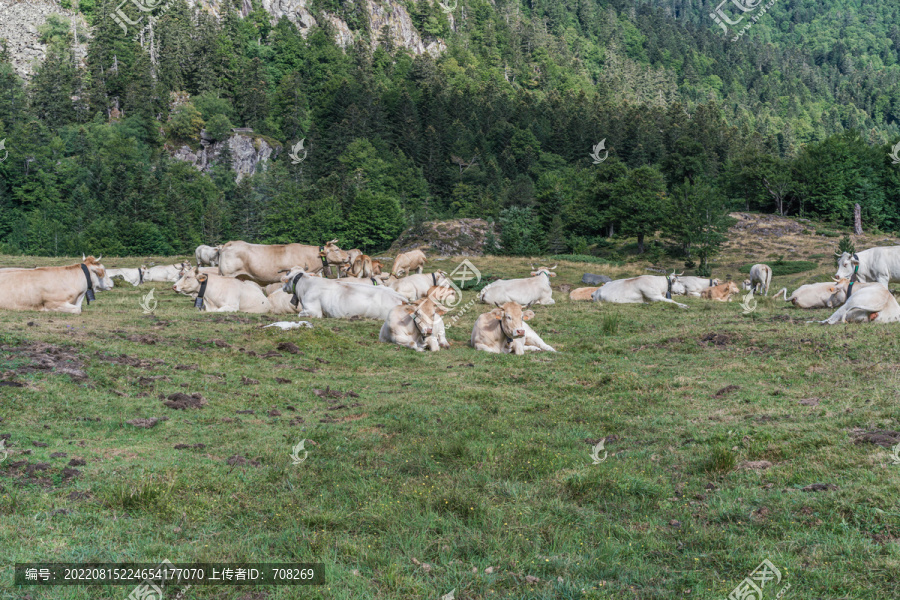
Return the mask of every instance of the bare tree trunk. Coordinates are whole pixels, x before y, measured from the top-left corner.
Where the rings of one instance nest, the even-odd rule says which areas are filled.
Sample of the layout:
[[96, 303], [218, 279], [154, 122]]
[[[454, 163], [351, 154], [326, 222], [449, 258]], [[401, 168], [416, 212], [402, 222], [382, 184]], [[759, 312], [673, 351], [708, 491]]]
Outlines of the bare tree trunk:
[[862, 228], [861, 213], [861, 209], [860, 204], [856, 203], [854, 207], [854, 235], [862, 235], [863, 231]]

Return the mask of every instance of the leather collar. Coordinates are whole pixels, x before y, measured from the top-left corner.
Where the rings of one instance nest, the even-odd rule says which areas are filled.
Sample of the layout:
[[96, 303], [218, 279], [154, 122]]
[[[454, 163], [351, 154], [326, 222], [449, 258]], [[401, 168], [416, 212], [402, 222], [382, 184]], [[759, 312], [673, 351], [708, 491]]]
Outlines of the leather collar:
[[83, 273], [86, 279], [87, 283], [87, 288], [85, 296], [85, 300], [88, 305], [95, 299], [92, 281], [88, 267], [83, 263], [80, 266]]
[[296, 287], [298, 280], [305, 274], [302, 272], [296, 275], [293, 279], [291, 288], [292, 292], [292, 296], [290, 300], [291, 305], [296, 308], [299, 303], [299, 298], [296, 291]]
[[206, 290], [208, 281], [208, 277], [203, 281], [201, 283], [197, 298], [195, 300], [195, 308], [202, 309]]

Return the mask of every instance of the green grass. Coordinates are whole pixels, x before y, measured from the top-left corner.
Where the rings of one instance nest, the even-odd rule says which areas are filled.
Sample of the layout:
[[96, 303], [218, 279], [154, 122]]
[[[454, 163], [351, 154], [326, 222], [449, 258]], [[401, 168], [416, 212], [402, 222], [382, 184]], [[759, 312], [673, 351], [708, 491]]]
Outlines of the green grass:
[[[0, 598], [61, 599], [126, 598], [131, 588], [11, 587], [12, 564], [27, 561], [323, 562], [328, 585], [310, 588], [192, 587], [186, 599], [435, 599], [455, 588], [456, 599], [718, 599], [726, 597], [764, 558], [773, 562], [792, 585], [788, 598], [892, 598], [897, 586], [900, 469], [881, 446], [854, 443], [853, 429], [898, 429], [900, 338], [894, 325], [821, 327], [804, 321], [825, 318], [831, 311], [804, 311], [764, 298], [755, 313], [743, 315], [739, 304], [678, 298], [691, 307], [574, 303], [559, 291], [554, 306], [536, 306], [530, 325], [560, 352], [499, 357], [466, 346], [474, 319], [489, 308], [478, 303], [447, 332], [453, 346], [438, 353], [418, 353], [377, 342], [378, 321], [315, 320], [313, 329], [280, 332], [256, 327], [285, 317], [199, 313], [167, 284], [155, 284], [159, 307], [154, 315], [142, 315], [138, 303], [148, 286], [103, 292], [82, 315], [0, 312], [0, 378], [26, 383], [26, 388], [0, 387], [0, 434], [9, 434], [10, 457], [0, 465]], [[81, 380], [46, 369], [30, 369], [38, 341], [73, 357], [87, 376]], [[527, 259], [472, 258], [480, 271], [507, 278], [528, 274]], [[208, 403], [200, 409], [171, 410], [158, 397], [199, 392]], [[577, 287], [586, 264], [561, 263], [554, 284]], [[291, 464], [291, 448], [304, 438], [309, 455], [301, 465]], [[126, 420], [168, 416], [151, 430], [130, 426]], [[595, 466], [589, 453], [603, 437], [608, 457]], [[61, 473], [73, 457], [86, 460], [73, 478]], [[49, 468], [29, 474], [16, 462], [48, 463]], [[323, 398], [314, 392], [328, 388], [359, 397]], [[801, 492], [812, 483], [834, 483], [838, 490]], [[770, 461], [767, 470], [744, 469], [746, 461]], [[302, 355], [276, 349], [280, 342], [296, 343]], [[451, 271], [457, 261], [436, 259], [432, 267]], [[259, 464], [228, 465], [234, 455]], [[476, 295], [466, 290], [462, 306]]]
[[[818, 263], [810, 261], [774, 261], [766, 263], [771, 267], [773, 273], [773, 277], [789, 275], [813, 270], [819, 267]], [[748, 274], [750, 270], [756, 263], [742, 265], [738, 270], [742, 273]]]

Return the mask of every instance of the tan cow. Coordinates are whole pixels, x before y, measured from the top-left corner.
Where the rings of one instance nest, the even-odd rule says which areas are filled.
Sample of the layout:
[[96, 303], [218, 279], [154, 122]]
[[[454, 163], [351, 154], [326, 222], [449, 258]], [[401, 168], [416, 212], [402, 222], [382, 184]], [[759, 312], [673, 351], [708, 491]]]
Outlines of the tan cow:
[[349, 260], [348, 252], [340, 249], [336, 244], [337, 240], [331, 240], [323, 246], [315, 246], [299, 244], [265, 245], [247, 243], [242, 241], [231, 241], [223, 245], [219, 255], [219, 275], [255, 281], [261, 285], [279, 282], [283, 274], [296, 267], [303, 268], [305, 272], [315, 273], [322, 271], [325, 264], [337, 266], [347, 264]]
[[373, 272], [374, 275], [381, 275], [384, 266], [382, 262], [377, 260], [372, 260], [372, 264]]
[[298, 302], [296, 307], [291, 304], [292, 295], [285, 292], [281, 289], [281, 284], [279, 288], [268, 294], [267, 298], [271, 306], [270, 313], [279, 315], [286, 314], [297, 314], [303, 310], [302, 303]]
[[410, 304], [404, 304], [393, 308], [386, 319], [380, 331], [379, 342], [393, 343], [422, 352], [427, 348], [431, 351], [438, 351], [440, 347], [450, 347], [443, 336], [444, 328], [441, 316], [446, 313], [446, 309], [435, 302], [427, 297]]
[[218, 275], [200, 273], [197, 268], [186, 272], [173, 286], [173, 290], [184, 295], [188, 295], [196, 300], [202, 290], [204, 292], [202, 309], [211, 312], [234, 312], [265, 313], [271, 311], [271, 305], [259, 286], [251, 282]]
[[350, 276], [348, 275], [354, 263], [359, 256], [363, 255], [363, 252], [357, 248], [358, 249], [352, 249], [347, 251], [348, 255], [348, 264], [344, 265], [340, 267], [340, 273], [342, 277]]
[[534, 312], [526, 309], [531, 305], [526, 305], [524, 310], [520, 304], [513, 302], [508, 302], [490, 311], [479, 316], [473, 328], [470, 343], [475, 349], [495, 353], [509, 353], [521, 355], [527, 350], [532, 351], [544, 351], [557, 352], [545, 342], [524, 322], [534, 317]]
[[700, 293], [700, 298], [725, 302], [729, 302], [732, 300], [732, 296], [739, 294], [740, 290], [734, 282], [730, 281], [707, 288]]
[[371, 257], [364, 254], [358, 254], [345, 272], [347, 276], [359, 278], [370, 278], [375, 275]]
[[0, 272], [0, 309], [13, 310], [56, 311], [77, 314], [82, 312], [81, 306], [90, 289], [92, 296], [94, 290], [111, 290], [114, 284], [99, 259], [89, 256], [84, 259], [83, 263], [61, 267], [40, 267], [32, 269], [19, 269]]
[[581, 288], [577, 288], [571, 291], [569, 295], [570, 300], [575, 301], [585, 301], [592, 300], [592, 295], [599, 287], [583, 287]]
[[416, 249], [408, 252], [399, 254], [394, 260], [391, 271], [391, 274], [398, 278], [411, 273], [415, 269], [418, 274], [422, 274], [426, 260], [426, 257], [423, 251]]

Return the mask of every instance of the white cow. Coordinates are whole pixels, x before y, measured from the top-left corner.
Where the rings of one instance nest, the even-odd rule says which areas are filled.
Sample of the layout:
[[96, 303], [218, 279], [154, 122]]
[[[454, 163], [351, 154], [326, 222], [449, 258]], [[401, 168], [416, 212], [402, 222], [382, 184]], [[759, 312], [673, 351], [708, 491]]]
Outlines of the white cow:
[[137, 268], [110, 268], [106, 270], [108, 276], [112, 279], [119, 278], [132, 285], [137, 286], [143, 283], [146, 279], [148, 269], [144, 266]]
[[530, 278], [503, 280], [498, 280], [490, 284], [480, 291], [478, 298], [480, 302], [495, 304], [513, 302], [523, 305], [539, 304], [550, 305], [555, 303], [552, 297], [552, 290], [549, 279], [557, 275], [552, 272], [558, 265], [551, 268], [541, 267], [532, 271]]
[[708, 278], [692, 276], [681, 276], [677, 278], [684, 287], [685, 291], [685, 295], [692, 297], [701, 297], [702, 292], [721, 283], [719, 279]]
[[475, 349], [494, 353], [523, 355], [526, 350], [557, 352], [554, 348], [543, 341], [540, 337], [525, 321], [529, 320], [534, 317], [534, 312], [514, 302], [507, 302], [478, 317], [473, 327], [470, 343]]
[[670, 289], [670, 295], [685, 295], [685, 289], [677, 275], [673, 273], [670, 277], [645, 275], [623, 280], [614, 280], [597, 289], [592, 295], [592, 300], [600, 302], [625, 303], [639, 303], [666, 302], [674, 304], [682, 308], [688, 308], [687, 305], [676, 302], [670, 298], [666, 298], [667, 293]]
[[384, 320], [393, 308], [405, 302], [405, 297], [388, 287], [353, 283], [308, 276], [302, 268], [294, 268], [286, 275], [282, 277], [283, 291], [292, 295], [292, 300], [302, 301], [303, 309], [299, 314], [300, 317], [327, 318], [349, 318], [354, 316]]
[[772, 270], [768, 265], [762, 264], [756, 264], [751, 267], [749, 274], [749, 279], [744, 281], [743, 286], [745, 290], [752, 290], [756, 293], [762, 291], [767, 297], [772, 278]]
[[429, 290], [434, 286], [450, 287], [450, 281], [444, 271], [440, 270], [430, 274], [413, 274], [398, 279], [392, 275], [384, 280], [384, 284], [405, 296], [411, 302], [426, 296]]
[[857, 290], [855, 285], [850, 297], [831, 317], [819, 323], [832, 324], [848, 322], [876, 322], [883, 323], [900, 321], [900, 306], [887, 288], [880, 285], [870, 285]]
[[195, 251], [195, 256], [198, 266], [207, 266], [218, 267], [219, 253], [222, 247], [221, 245], [213, 247], [206, 245], [199, 245]]
[[838, 259], [838, 266], [836, 277], [850, 279], [856, 270], [859, 282], [876, 282], [887, 288], [890, 282], [900, 282], [900, 246], [892, 247], [876, 247], [861, 251], [852, 255], [846, 252], [842, 253]]
[[196, 299], [203, 290], [203, 310], [211, 312], [234, 312], [263, 313], [270, 312], [271, 305], [259, 286], [253, 283], [214, 274], [202, 273], [196, 268], [189, 271], [185, 271], [183, 276], [178, 279], [173, 286], [174, 291]]
[[149, 267], [144, 275], [144, 281], [151, 282], [169, 282], [173, 283], [179, 280], [182, 270], [191, 268], [191, 264], [185, 261], [179, 264], [153, 266]]
[[446, 339], [445, 328], [441, 316], [446, 313], [446, 309], [435, 302], [428, 296], [413, 303], [401, 305], [393, 308], [386, 319], [380, 331], [379, 341], [393, 343], [422, 352], [427, 348], [432, 351], [438, 351], [441, 347], [448, 348], [449, 344]]

